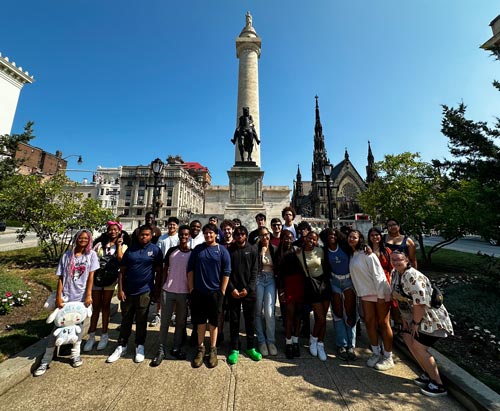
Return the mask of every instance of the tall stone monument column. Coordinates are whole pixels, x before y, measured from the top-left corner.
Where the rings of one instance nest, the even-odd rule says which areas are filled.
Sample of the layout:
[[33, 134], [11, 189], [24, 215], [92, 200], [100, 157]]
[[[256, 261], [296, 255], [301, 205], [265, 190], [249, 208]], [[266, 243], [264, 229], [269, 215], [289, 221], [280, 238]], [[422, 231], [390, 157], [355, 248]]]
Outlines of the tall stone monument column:
[[[246, 24], [236, 41], [236, 53], [239, 60], [238, 89], [238, 94], [236, 118], [236, 127], [238, 127], [239, 119], [243, 112], [243, 107], [248, 107], [250, 114], [253, 118], [254, 127], [257, 134], [260, 138], [259, 92], [258, 63], [261, 52], [261, 39], [257, 34], [254, 28], [251, 14], [247, 11], [246, 18]], [[252, 159], [259, 168], [261, 164], [260, 157], [260, 145], [254, 144], [253, 150], [251, 155]], [[235, 161], [244, 161], [240, 156], [237, 145], [235, 145]]]
[[235, 165], [228, 171], [229, 181], [229, 200], [225, 208], [225, 216], [238, 216], [244, 223], [251, 227], [255, 224], [253, 218], [256, 213], [265, 212], [262, 195], [264, 171], [261, 170], [260, 141], [258, 62], [261, 50], [261, 40], [254, 29], [251, 14], [247, 11], [246, 18], [246, 24], [236, 41], [237, 56], [239, 60], [238, 93], [236, 130], [231, 141], [235, 146]]

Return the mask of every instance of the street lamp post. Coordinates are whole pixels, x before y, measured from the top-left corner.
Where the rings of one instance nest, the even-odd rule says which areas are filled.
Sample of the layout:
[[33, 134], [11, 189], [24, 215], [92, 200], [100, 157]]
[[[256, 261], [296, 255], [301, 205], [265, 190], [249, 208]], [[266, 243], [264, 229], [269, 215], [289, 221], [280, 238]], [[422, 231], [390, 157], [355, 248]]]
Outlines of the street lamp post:
[[160, 188], [166, 188], [165, 184], [158, 184], [164, 165], [161, 159], [157, 158], [151, 162], [151, 168], [153, 173], [154, 181], [153, 185], [146, 185], [146, 188], [153, 187], [153, 199], [152, 210], [153, 214], [157, 219], [158, 215], [159, 207], [157, 207], [158, 203], [158, 198], [160, 194]]
[[74, 155], [70, 155], [63, 157], [65, 158], [59, 158], [57, 162], [56, 169], [56, 174], [60, 169], [60, 165], [61, 167], [60, 160], [65, 160], [71, 157], [78, 157], [77, 164], [80, 165], [83, 163], [83, 160], [81, 155], [80, 155], [72, 154]]
[[332, 164], [328, 163], [327, 163], [323, 165], [323, 174], [324, 174], [326, 178], [326, 182], [328, 207], [329, 227], [333, 228], [332, 206], [331, 199], [330, 182], [331, 174], [333, 170]]

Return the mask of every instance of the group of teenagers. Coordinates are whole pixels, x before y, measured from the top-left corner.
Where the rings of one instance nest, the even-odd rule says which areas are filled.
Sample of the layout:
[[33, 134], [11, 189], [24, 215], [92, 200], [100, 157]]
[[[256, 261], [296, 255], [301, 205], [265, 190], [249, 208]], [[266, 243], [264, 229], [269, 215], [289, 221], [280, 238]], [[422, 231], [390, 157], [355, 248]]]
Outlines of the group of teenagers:
[[[193, 327], [191, 339], [197, 347], [192, 366], [199, 369], [205, 362], [210, 369], [218, 365], [217, 348], [223, 339], [224, 320], [229, 320], [229, 352], [226, 361], [232, 365], [237, 363], [241, 352], [240, 321], [242, 311], [246, 338], [245, 355], [255, 361], [277, 354], [275, 308], [278, 299], [285, 330], [285, 357], [291, 359], [301, 356], [300, 327], [310, 330], [308, 348], [309, 354], [326, 362], [325, 339], [328, 309], [332, 311], [337, 356], [344, 361], [356, 361], [356, 330], [360, 316], [364, 321], [372, 353], [365, 365], [384, 372], [395, 366], [392, 355], [393, 337], [391, 322], [400, 326], [403, 340], [423, 371], [415, 381], [423, 394], [434, 397], [447, 394], [435, 361], [428, 349], [442, 338], [454, 333], [446, 307], [433, 308], [431, 304], [432, 286], [428, 278], [417, 270], [416, 248], [411, 238], [403, 234], [398, 220], [390, 219], [386, 222], [387, 235], [374, 227], [369, 230], [366, 241], [360, 230], [343, 227], [342, 231], [329, 227], [317, 234], [306, 221], [294, 224], [295, 212], [291, 206], [282, 210], [282, 219], [272, 218], [270, 231], [266, 226], [266, 216], [260, 213], [255, 216], [257, 228], [250, 232], [238, 219], [219, 221], [213, 216], [205, 226], [195, 219], [188, 225], [180, 225], [176, 217], [168, 218], [166, 235], [156, 226], [153, 213], [146, 214], [146, 222], [129, 236], [118, 221], [108, 221], [106, 233], [94, 241], [89, 230], [81, 230], [75, 236], [72, 248], [62, 256], [57, 268], [56, 307], [62, 307], [66, 301], [80, 301], [93, 307], [88, 336], [82, 351], [101, 350], [107, 348], [111, 299], [116, 288], [122, 315], [117, 346], [106, 361], [111, 364], [126, 355], [134, 321], [135, 325], [135, 362], [144, 362], [149, 310], [154, 304], [157, 310], [151, 325], [161, 323], [157, 351], [150, 365], [158, 367], [167, 356], [167, 340], [171, 318], [175, 313], [175, 330], [170, 355], [178, 359], [185, 359], [186, 321], [189, 311]], [[102, 288], [93, 283], [94, 272], [100, 267], [99, 259], [106, 255], [114, 255], [121, 265], [116, 283]], [[40, 376], [46, 372], [54, 355], [55, 338], [50, 335], [44, 356], [33, 375]], [[80, 356], [83, 329], [71, 351], [71, 363], [74, 368], [83, 364]], [[102, 315], [102, 330], [98, 342], [96, 336], [99, 315]], [[207, 329], [209, 333], [209, 348], [204, 343]], [[311, 310], [314, 317], [313, 326], [309, 328]]]

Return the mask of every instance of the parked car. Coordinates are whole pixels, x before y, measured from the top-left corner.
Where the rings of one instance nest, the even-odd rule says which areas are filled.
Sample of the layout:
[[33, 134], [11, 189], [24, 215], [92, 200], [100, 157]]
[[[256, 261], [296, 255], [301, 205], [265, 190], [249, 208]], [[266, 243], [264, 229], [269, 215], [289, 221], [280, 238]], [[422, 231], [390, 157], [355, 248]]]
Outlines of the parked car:
[[5, 231], [6, 229], [6, 222], [2, 221], [0, 221], [0, 231]]

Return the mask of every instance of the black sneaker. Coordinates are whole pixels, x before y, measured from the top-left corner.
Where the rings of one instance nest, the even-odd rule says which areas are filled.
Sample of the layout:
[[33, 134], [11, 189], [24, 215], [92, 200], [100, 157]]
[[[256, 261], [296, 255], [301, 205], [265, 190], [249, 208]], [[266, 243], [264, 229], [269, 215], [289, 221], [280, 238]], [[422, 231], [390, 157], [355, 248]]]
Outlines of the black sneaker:
[[300, 347], [298, 343], [292, 343], [293, 356], [296, 357], [300, 357]]
[[152, 361], [150, 365], [153, 367], [156, 367], [160, 365], [164, 359], [165, 357], [164, 351], [163, 347], [160, 347], [156, 355]]
[[347, 349], [344, 347], [339, 347], [337, 351], [337, 356], [341, 359], [345, 361], [349, 360], [348, 359]]
[[292, 344], [286, 344], [285, 355], [287, 359], [293, 359], [294, 357]]
[[421, 393], [427, 396], [432, 397], [437, 397], [446, 396], [447, 392], [446, 388], [442, 385], [438, 384], [431, 380], [427, 386], [425, 387], [420, 388]]
[[424, 372], [425, 373], [421, 374], [418, 378], [414, 379], [414, 384], [422, 388], [427, 386], [430, 382], [431, 381], [428, 375]]

